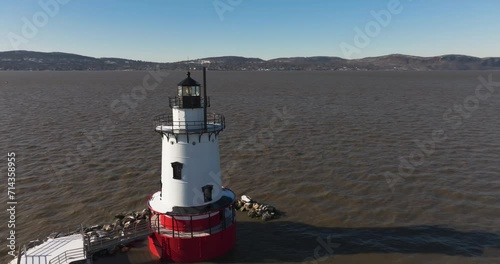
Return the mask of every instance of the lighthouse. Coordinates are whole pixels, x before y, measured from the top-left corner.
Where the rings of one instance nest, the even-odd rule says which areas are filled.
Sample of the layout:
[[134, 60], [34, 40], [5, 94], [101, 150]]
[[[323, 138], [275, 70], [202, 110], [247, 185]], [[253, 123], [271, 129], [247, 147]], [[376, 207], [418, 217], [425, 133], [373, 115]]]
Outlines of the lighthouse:
[[150, 252], [164, 260], [178, 262], [197, 262], [215, 258], [221, 256], [234, 246], [236, 231], [235, 212], [232, 206], [236, 196], [230, 189], [223, 187], [221, 180], [219, 146], [218, 140], [220, 132], [225, 129], [225, 119], [223, 115], [206, 112], [211, 103], [206, 91], [206, 69], [203, 68], [203, 86], [191, 77], [190, 71], [186, 78], [178, 83], [176, 94], [167, 101], [172, 112], [154, 117], [154, 129], [161, 137], [162, 144], [161, 185], [160, 190], [152, 194], [147, 201], [148, 206], [151, 212], [149, 223], [152, 233], [148, 238]]

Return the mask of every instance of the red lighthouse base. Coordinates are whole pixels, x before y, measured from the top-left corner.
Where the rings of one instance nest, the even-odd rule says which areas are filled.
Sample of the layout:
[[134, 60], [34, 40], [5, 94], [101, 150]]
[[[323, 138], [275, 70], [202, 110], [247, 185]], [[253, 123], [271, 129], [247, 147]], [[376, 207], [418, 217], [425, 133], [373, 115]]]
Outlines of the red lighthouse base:
[[234, 197], [234, 193], [228, 189], [223, 189], [226, 194], [219, 200], [209, 205], [193, 207], [174, 207], [173, 212], [163, 213], [157, 212], [150, 206], [151, 215], [149, 225], [152, 233], [148, 238], [150, 252], [154, 255], [164, 260], [175, 262], [200, 262], [222, 256], [234, 246], [236, 238], [236, 227], [235, 212], [233, 208]]
[[151, 253], [164, 260], [176, 262], [200, 262], [219, 257], [225, 254], [234, 246], [236, 235], [236, 225], [234, 224], [226, 229], [211, 235], [206, 236], [189, 238], [173, 237], [154, 233], [148, 237], [149, 247]]

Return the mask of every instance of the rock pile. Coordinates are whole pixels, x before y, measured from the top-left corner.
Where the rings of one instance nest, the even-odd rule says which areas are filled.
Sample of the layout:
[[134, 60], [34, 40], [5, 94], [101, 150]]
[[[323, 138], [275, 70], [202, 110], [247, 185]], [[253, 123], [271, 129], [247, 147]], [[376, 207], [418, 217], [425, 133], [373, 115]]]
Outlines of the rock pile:
[[274, 207], [270, 205], [257, 202], [248, 196], [243, 194], [240, 199], [236, 200], [233, 206], [237, 210], [243, 212], [247, 211], [248, 216], [252, 218], [260, 218], [265, 221], [278, 218], [281, 216], [281, 213]]
[[124, 235], [124, 232], [130, 231], [139, 226], [145, 225], [150, 216], [150, 212], [147, 208], [139, 212], [135, 211], [128, 213], [122, 213], [115, 215], [115, 220], [112, 224], [96, 225], [88, 227], [83, 227], [83, 231], [86, 235], [90, 242], [93, 242], [101, 239], [112, 238], [116, 238]]

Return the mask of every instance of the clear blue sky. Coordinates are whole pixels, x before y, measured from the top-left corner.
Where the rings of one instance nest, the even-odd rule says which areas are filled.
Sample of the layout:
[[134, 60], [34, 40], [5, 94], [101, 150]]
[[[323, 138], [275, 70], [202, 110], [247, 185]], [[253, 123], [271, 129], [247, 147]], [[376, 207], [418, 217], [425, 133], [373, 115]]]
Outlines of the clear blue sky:
[[[463, 54], [481, 57], [500, 56], [500, 1], [492, 0], [465, 1], [461, 0], [247, 0], [39, 0], [0, 0], [0, 51], [19, 49], [25, 50], [69, 52], [96, 57], [117, 57], [162, 62], [166, 62], [214, 56], [234, 55], [267, 59], [279, 57], [314, 56], [318, 55], [347, 57], [340, 47], [342, 42], [358, 49], [348, 57], [357, 58], [398, 53], [421, 56], [430, 56], [446, 54]], [[372, 11], [388, 10], [388, 4], [392, 1], [399, 2], [399, 13], [392, 13], [390, 21], [384, 27], [372, 15]], [[370, 36], [368, 45], [355, 45], [356, 27], [364, 33], [366, 24], [378, 23], [380, 29]], [[39, 3], [58, 3], [55, 1], [68, 2], [57, 5], [59, 10], [52, 12], [45, 11]], [[28, 34], [22, 33], [27, 21], [34, 24], [37, 32]], [[12, 45], [13, 36], [23, 37], [21, 42], [18, 37], [16, 46]]]

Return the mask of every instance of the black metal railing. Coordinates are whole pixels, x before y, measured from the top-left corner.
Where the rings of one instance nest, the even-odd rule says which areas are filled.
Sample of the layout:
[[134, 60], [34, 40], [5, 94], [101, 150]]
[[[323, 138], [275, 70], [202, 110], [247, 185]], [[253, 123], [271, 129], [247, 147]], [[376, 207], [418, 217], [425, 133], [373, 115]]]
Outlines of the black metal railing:
[[[169, 107], [172, 108], [203, 108], [205, 105], [205, 101], [203, 97], [197, 96], [177, 96], [175, 97], [169, 97]], [[210, 97], [207, 97], [207, 107], [210, 107]]]
[[[160, 219], [161, 215], [154, 212], [149, 221], [149, 227], [151, 231], [162, 235], [166, 235], [175, 238], [188, 238], [201, 237], [213, 234], [222, 231], [226, 229], [235, 223], [236, 218], [235, 211], [232, 206], [230, 206], [222, 209], [211, 213], [208, 213], [207, 218], [209, 222], [207, 229], [197, 231], [193, 231], [193, 215], [191, 215], [188, 224], [190, 230], [182, 229], [182, 230], [176, 225], [175, 216], [170, 214], [171, 228], [166, 227], [160, 223]], [[221, 223], [215, 226], [211, 225], [210, 221], [215, 212], [217, 212], [222, 216]], [[226, 208], [230, 208], [230, 214], [226, 214]]]
[[173, 114], [165, 114], [159, 115], [154, 118], [154, 123], [155, 131], [159, 132], [175, 134], [180, 133], [184, 134], [189, 133], [203, 133], [207, 132], [211, 133], [218, 132], [222, 131], [225, 127], [225, 117], [221, 114], [216, 114], [212, 113], [207, 115], [207, 122], [205, 125], [204, 121], [174, 121], [172, 115]]

